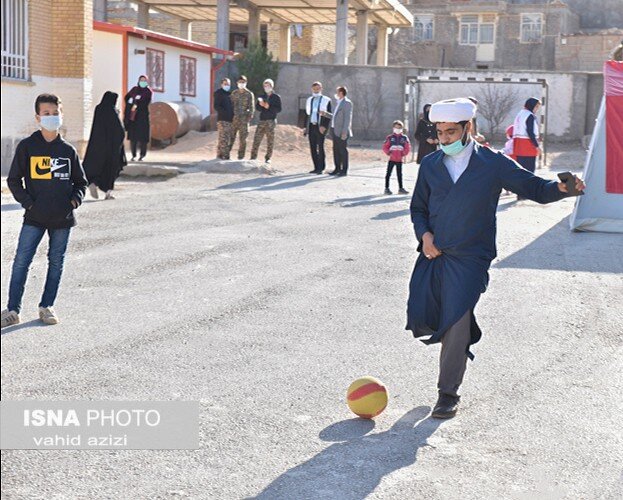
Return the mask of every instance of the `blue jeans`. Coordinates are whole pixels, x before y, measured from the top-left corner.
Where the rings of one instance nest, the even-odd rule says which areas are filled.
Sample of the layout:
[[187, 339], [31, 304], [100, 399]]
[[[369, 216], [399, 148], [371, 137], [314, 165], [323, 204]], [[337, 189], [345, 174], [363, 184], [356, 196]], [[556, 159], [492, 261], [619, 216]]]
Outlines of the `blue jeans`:
[[9, 290], [9, 298], [7, 310], [20, 312], [21, 304], [29, 269], [38, 247], [46, 231], [49, 235], [48, 268], [44, 290], [39, 307], [52, 307], [56, 298], [63, 269], [64, 259], [70, 232], [70, 228], [58, 229], [45, 229], [30, 225], [24, 224], [21, 230], [15, 257], [13, 264]]

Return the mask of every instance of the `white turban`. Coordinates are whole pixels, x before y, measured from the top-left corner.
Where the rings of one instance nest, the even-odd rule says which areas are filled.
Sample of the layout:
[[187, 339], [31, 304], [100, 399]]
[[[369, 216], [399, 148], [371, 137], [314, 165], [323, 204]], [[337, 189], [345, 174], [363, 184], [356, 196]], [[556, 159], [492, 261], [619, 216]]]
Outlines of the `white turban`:
[[465, 98], [453, 99], [440, 101], [433, 104], [429, 112], [429, 117], [430, 121], [435, 123], [440, 122], [444, 122], [457, 123], [463, 121], [468, 121], [474, 118], [477, 107], [473, 102]]

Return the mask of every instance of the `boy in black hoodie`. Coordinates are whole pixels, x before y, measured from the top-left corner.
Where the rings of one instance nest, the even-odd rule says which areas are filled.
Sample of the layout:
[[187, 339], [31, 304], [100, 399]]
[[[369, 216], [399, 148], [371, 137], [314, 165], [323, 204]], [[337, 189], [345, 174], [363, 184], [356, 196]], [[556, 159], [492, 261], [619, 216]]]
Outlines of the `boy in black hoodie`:
[[19, 238], [11, 276], [7, 309], [1, 313], [1, 328], [19, 323], [22, 298], [29, 268], [38, 246], [47, 231], [49, 237], [48, 268], [44, 290], [39, 307], [39, 317], [45, 324], [55, 324], [59, 321], [53, 309], [60, 282], [70, 230], [76, 223], [73, 212], [81, 204], [86, 191], [87, 181], [77, 153], [73, 146], [63, 140], [58, 131], [62, 124], [61, 100], [53, 94], [40, 94], [35, 101], [36, 120], [42, 128], [19, 143], [16, 150], [7, 180], [8, 185], [15, 199], [25, 209], [24, 221]]

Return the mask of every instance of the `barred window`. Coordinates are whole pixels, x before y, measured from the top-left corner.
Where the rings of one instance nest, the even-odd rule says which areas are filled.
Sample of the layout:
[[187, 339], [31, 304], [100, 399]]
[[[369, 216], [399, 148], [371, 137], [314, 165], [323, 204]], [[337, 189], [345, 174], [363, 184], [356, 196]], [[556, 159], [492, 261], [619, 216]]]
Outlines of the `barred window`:
[[541, 42], [543, 34], [543, 14], [539, 13], [533, 14], [521, 14], [521, 42], [528, 43], [536, 43]]
[[428, 41], [433, 40], [434, 15], [419, 15], [415, 16], [413, 29], [414, 31], [414, 41]]
[[180, 95], [185, 96], [196, 97], [196, 69], [197, 59], [195, 58], [184, 56], [180, 56]]
[[1, 6], [2, 24], [2, 45], [1, 49], [2, 67], [2, 77], [24, 80], [29, 80], [28, 53], [28, 0], [2, 0]]
[[165, 83], [164, 80], [165, 72], [164, 74], [165, 55], [164, 51], [156, 50], [158, 49], [146, 48], [146, 71], [151, 89], [155, 92], [164, 92], [164, 87]]

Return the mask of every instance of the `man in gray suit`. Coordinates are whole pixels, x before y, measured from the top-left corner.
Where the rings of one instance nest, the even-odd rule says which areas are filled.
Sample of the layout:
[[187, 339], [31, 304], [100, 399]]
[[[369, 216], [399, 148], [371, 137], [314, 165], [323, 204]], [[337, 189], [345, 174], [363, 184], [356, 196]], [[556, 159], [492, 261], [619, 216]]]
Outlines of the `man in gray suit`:
[[352, 136], [352, 111], [353, 109], [351, 100], [347, 96], [347, 88], [344, 86], [339, 86], [335, 96], [337, 103], [331, 121], [331, 131], [333, 139], [333, 152], [335, 169], [328, 175], [346, 176], [348, 171], [349, 159], [347, 144], [348, 139]]

